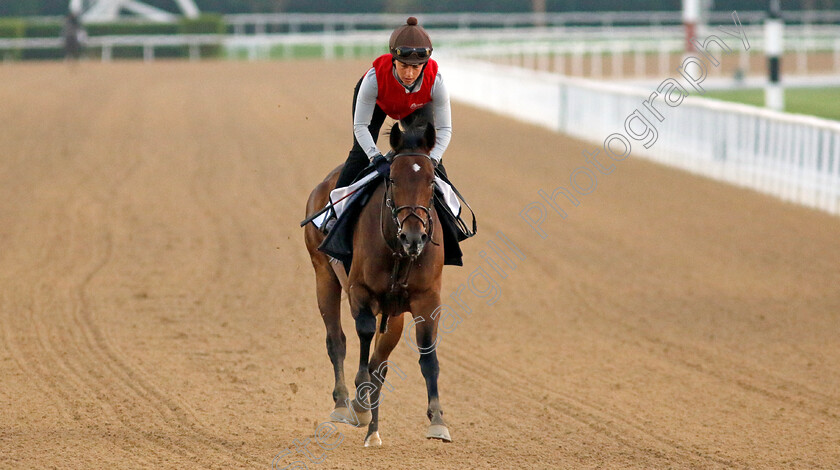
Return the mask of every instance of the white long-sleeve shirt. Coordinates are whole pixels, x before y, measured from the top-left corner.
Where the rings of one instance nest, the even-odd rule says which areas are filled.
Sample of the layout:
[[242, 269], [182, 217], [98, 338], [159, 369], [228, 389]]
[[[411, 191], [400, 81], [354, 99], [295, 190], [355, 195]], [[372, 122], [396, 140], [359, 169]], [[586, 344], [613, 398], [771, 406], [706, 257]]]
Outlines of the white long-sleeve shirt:
[[[363, 78], [356, 101], [356, 106], [354, 116], [354, 132], [356, 139], [367, 155], [371, 159], [381, 152], [377, 147], [368, 128], [370, 124], [376, 104], [378, 89], [377, 79], [374, 68], [371, 68]], [[426, 106], [433, 106], [436, 135], [435, 144], [430, 153], [430, 157], [437, 161], [441, 159], [450, 141], [452, 132], [449, 94], [439, 72], [434, 81], [431, 92], [431, 102]], [[423, 80], [422, 74], [416, 81], [417, 87], [411, 91], [406, 90], [406, 93], [416, 93], [422, 88]], [[392, 72], [396, 78], [396, 73], [392, 68]]]

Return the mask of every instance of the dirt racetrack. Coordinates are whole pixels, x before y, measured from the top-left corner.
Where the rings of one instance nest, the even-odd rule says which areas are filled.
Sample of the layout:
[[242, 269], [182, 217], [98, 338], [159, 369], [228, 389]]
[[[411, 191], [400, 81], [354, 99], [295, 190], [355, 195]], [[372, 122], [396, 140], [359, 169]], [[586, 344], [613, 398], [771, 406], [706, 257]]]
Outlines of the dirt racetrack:
[[[415, 351], [401, 343], [391, 359], [406, 375], [393, 374], [381, 408], [382, 448], [363, 449], [364, 430], [340, 426], [342, 442], [327, 452], [307, 440], [332, 409], [332, 374], [314, 294], [314, 279], [299, 226], [309, 189], [346, 156], [351, 140], [349, 107], [353, 87], [366, 62], [315, 62], [217, 63], [12, 64], [0, 68], [0, 468], [270, 468], [276, 455], [277, 469], [303, 460], [309, 468], [839, 468], [840, 459], [840, 218], [631, 158], [614, 166], [565, 218], [547, 212], [543, 240], [518, 214], [540, 195], [568, 182], [588, 144], [455, 103], [455, 136], [445, 158], [450, 175], [479, 213], [479, 236], [464, 244], [466, 267], [446, 267], [443, 296], [446, 300], [481, 267], [497, 284], [495, 294], [480, 297], [468, 288], [460, 290], [462, 323], [441, 338], [441, 398], [454, 443], [424, 440], [426, 397]], [[488, 247], [500, 230], [524, 255], [512, 270]], [[348, 379], [356, 372], [358, 341], [345, 309]], [[479, 251], [504, 266], [506, 279], [495, 273]]]

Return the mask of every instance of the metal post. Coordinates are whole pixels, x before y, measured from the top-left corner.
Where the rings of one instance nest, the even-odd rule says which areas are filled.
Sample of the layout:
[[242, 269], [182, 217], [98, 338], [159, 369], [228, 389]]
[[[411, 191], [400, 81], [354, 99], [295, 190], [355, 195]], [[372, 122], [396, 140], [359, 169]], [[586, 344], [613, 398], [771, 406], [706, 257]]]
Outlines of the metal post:
[[696, 28], [699, 17], [700, 9], [700, 0], [683, 0], [683, 6], [682, 15], [685, 34], [685, 53], [689, 54], [696, 51], [695, 45], [692, 40], [696, 35]]
[[765, 88], [765, 104], [768, 108], [780, 111], [784, 109], [784, 90], [780, 83], [780, 57], [783, 52], [783, 23], [781, 17], [781, 13], [780, 0], [770, 0], [769, 9], [769, 16], [765, 23], [765, 49], [768, 60], [768, 82]]

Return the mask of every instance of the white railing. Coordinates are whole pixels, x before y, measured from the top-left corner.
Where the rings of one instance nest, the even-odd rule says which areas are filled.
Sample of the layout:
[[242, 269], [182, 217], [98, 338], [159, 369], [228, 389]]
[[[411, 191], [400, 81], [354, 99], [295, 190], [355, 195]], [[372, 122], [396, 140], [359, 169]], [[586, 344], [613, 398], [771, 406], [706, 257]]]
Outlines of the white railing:
[[[532, 13], [455, 13], [421, 14], [416, 15], [423, 26], [432, 29], [471, 29], [487, 27], [500, 28], [526, 28], [538, 26], [559, 27], [578, 25], [606, 27], [636, 25], [659, 27], [666, 25], [681, 25], [683, 14], [679, 11], [639, 11], [635, 12], [585, 12], [536, 14]], [[264, 13], [260, 14], [232, 14], [224, 16], [225, 22], [232, 27], [234, 34], [263, 34], [275, 32], [291, 32], [317, 31], [328, 33], [339, 30], [352, 31], [359, 29], [391, 29], [405, 21], [405, 14], [336, 14]], [[840, 11], [787, 11], [783, 13], [784, 20], [791, 23], [820, 24], [840, 22]], [[766, 11], [746, 11], [738, 13], [743, 24], [761, 23], [766, 17]], [[719, 11], [706, 13], [706, 21], [711, 24], [727, 24], [731, 21], [730, 12]]]
[[[607, 27], [561, 27], [493, 29], [494, 28], [444, 29], [434, 31], [436, 51], [456, 50], [459, 54], [482, 59], [494, 57], [534, 68], [575, 76], [608, 76], [619, 78], [664, 75], [671, 68], [671, 61], [682, 53], [684, 46], [682, 26], [642, 27], [617, 26]], [[304, 47], [326, 59], [363, 56], [383, 52], [391, 30], [315, 33], [240, 35], [115, 36], [92, 36], [87, 45], [102, 48], [104, 60], [109, 60], [114, 46], [142, 46], [146, 60], [155, 59], [155, 47], [173, 45], [190, 46], [190, 58], [200, 58], [200, 45], [222, 44], [231, 57], [253, 59], [288, 58], [296, 47]], [[786, 26], [785, 46], [795, 65], [797, 74], [840, 72], [840, 26], [828, 25]], [[763, 72], [764, 68], [751, 65], [750, 55], [759, 55], [763, 49], [763, 30], [758, 26], [744, 26], [752, 46], [749, 53], [740, 49], [738, 67], [748, 73], [751, 68]], [[33, 38], [29, 39], [0, 39], [0, 50], [36, 48], [61, 48], [60, 38]], [[715, 71], [730, 74], [730, 64]], [[698, 30], [712, 32], [716, 31], [709, 27]], [[815, 51], [823, 55], [812, 60]], [[834, 65], [826, 66], [828, 60]]]
[[[640, 78], [666, 75], [672, 68], [672, 62], [681, 57], [685, 47], [682, 27], [626, 27], [605, 29], [594, 27], [513, 29], [509, 30], [478, 29], [468, 30], [455, 29], [434, 31], [435, 51], [455, 50], [458, 55], [480, 59], [492, 59], [565, 75], [622, 78]], [[320, 51], [321, 57], [328, 59], [357, 56], [346, 51], [355, 49], [369, 55], [384, 53], [390, 31], [354, 32], [339, 31], [326, 34], [275, 34], [227, 36], [224, 42], [230, 56], [252, 59], [265, 59], [291, 56], [285, 52], [297, 47], [308, 45]], [[840, 27], [836, 26], [787, 27], [785, 42], [786, 49], [795, 59], [795, 72], [801, 75], [811, 73], [840, 73]], [[739, 49], [737, 66], [745, 73], [765, 73], [765, 68], [751, 64], [750, 56], [762, 56], [764, 46], [763, 31], [760, 27], [744, 27], [751, 44], [750, 52]], [[808, 58], [816, 53], [826, 54], [834, 65]], [[735, 66], [727, 64], [714, 73], [731, 75]]]
[[[114, 47], [142, 47], [144, 61], [151, 61], [155, 59], [155, 49], [159, 47], [174, 46], [187, 46], [190, 60], [200, 59], [200, 47], [208, 45], [222, 45], [224, 41], [224, 36], [216, 35], [198, 34], [200, 35], [146, 35], [124, 36], [95, 36], [88, 38], [85, 42], [85, 48], [101, 48], [101, 60], [105, 62], [112, 60]], [[10, 39], [0, 39], [0, 50], [10, 51], [25, 49], [61, 49], [64, 43], [62, 38], [12, 38]]]
[[[607, 27], [633, 25], [645, 25], [655, 27], [682, 24], [682, 15], [681, 11], [650, 11], [598, 12], [536, 13], [485, 13], [477, 12], [416, 14], [422, 25], [435, 29], [490, 27], [500, 28], [546, 26], [567, 26], [578, 25]], [[276, 32], [296, 32], [311, 31], [330, 32], [338, 30], [375, 29], [392, 30], [395, 26], [404, 23], [406, 14], [337, 14], [333, 13], [319, 14], [291, 13], [247, 13], [243, 14], [224, 14], [223, 18], [236, 34], [260, 34]], [[797, 11], [783, 11], [782, 17], [787, 23], [816, 24], [840, 23], [840, 10], [819, 10]], [[739, 15], [744, 25], [760, 23], [767, 17], [766, 11], [740, 11]], [[730, 11], [705, 12], [705, 21], [711, 24], [728, 24], [730, 20]], [[61, 16], [28, 17], [30, 21], [46, 23], [60, 23], [65, 19]], [[128, 22], [143, 22], [131, 17], [120, 19]]]
[[[618, 29], [606, 36], [586, 30], [564, 33], [562, 42], [543, 33], [532, 37], [521, 33], [518, 43], [499, 40], [486, 44], [457, 47], [457, 55], [482, 60], [488, 60], [567, 75], [597, 78], [644, 78], [652, 75], [663, 76], [672, 70], [673, 62], [681, 59], [685, 46], [684, 31], [680, 28], [669, 27], [665, 28], [630, 28]], [[788, 26], [785, 30], [784, 49], [796, 74], [829, 73], [840, 74], [840, 26]], [[745, 26], [744, 31], [750, 42], [750, 51], [738, 48], [737, 60], [713, 71], [717, 74], [732, 75], [738, 68], [743, 74], [756, 73], [766, 75], [766, 67], [763, 62], [764, 46], [764, 32], [761, 26]], [[722, 33], [709, 28], [702, 28], [699, 35]], [[758, 67], [750, 61], [750, 56], [757, 57]], [[656, 56], [650, 62], [645, 56]], [[713, 49], [713, 54], [720, 55], [720, 51]], [[814, 54], [823, 54], [822, 59]]]
[[[805, 116], [786, 114], [753, 107], [688, 96], [678, 106], [670, 107], [659, 98], [654, 105], [663, 117], [661, 121], [642, 105], [655, 90], [645, 90], [586, 80], [560, 77], [552, 74], [467, 59], [443, 56], [439, 58], [450, 93], [454, 99], [593, 142], [593, 152], [597, 149], [606, 160], [611, 136], [621, 134], [626, 142], [631, 144], [631, 154], [752, 189], [835, 214], [840, 214], [840, 122]], [[654, 129], [656, 140], [651, 135], [636, 140], [631, 133], [641, 136], [648, 129]], [[630, 119], [637, 110], [647, 119], [649, 126], [639, 119]], [[613, 139], [614, 148], [623, 149], [621, 139]], [[647, 149], [644, 142], [651, 143]]]

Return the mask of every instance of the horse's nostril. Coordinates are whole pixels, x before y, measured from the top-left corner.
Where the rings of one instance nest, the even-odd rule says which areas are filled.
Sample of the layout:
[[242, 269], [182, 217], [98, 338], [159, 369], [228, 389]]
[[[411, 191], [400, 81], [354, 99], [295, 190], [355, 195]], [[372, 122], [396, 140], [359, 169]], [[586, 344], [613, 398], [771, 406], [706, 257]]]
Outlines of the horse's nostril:
[[428, 235], [424, 233], [424, 234], [421, 235], [421, 241], [422, 243], [426, 243], [428, 240]]
[[406, 242], [407, 240], [407, 235], [405, 233], [401, 233], [399, 236], [399, 238], [401, 241], [402, 242]]

